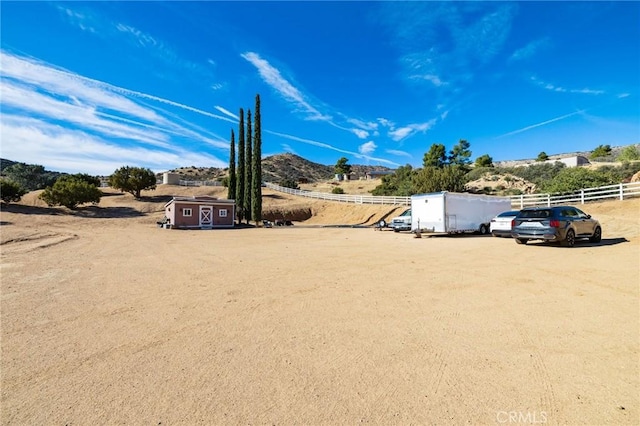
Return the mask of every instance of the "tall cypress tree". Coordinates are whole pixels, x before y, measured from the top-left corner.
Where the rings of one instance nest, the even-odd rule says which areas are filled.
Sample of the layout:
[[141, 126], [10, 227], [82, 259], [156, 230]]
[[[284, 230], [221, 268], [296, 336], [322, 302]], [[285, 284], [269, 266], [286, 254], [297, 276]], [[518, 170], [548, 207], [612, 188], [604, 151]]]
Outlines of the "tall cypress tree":
[[245, 216], [244, 205], [244, 195], [245, 189], [244, 185], [245, 165], [245, 150], [244, 146], [245, 142], [244, 137], [244, 112], [242, 108], [240, 108], [239, 115], [239, 124], [238, 147], [238, 160], [236, 194], [236, 205], [238, 222], [241, 222]]
[[251, 143], [252, 135], [251, 110], [249, 109], [247, 113], [246, 127], [247, 125], [246, 140], [245, 147], [246, 151], [245, 160], [245, 184], [244, 203], [245, 217], [248, 225], [252, 215], [252, 207], [251, 209], [253, 191], [251, 190], [252, 186], [252, 141]]
[[236, 181], [235, 158], [235, 142], [234, 131], [235, 130], [231, 129], [231, 140], [230, 144], [229, 165], [228, 191], [227, 198], [231, 200], [234, 200], [236, 196]]
[[252, 170], [252, 182], [251, 186], [252, 196], [252, 207], [251, 216], [257, 225], [262, 218], [261, 214], [262, 210], [262, 185], [261, 162], [261, 125], [260, 102], [260, 97], [258, 93], [255, 100], [254, 127], [253, 145]]

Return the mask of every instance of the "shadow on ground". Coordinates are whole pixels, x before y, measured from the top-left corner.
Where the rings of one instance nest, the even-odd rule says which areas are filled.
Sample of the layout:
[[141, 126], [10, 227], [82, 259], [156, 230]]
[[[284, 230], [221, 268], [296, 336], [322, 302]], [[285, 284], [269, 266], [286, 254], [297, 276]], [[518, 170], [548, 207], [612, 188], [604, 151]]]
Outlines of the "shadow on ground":
[[[577, 240], [574, 246], [570, 249], [578, 249], [583, 248], [596, 247], [611, 246], [623, 243], [629, 242], [630, 241], [623, 237], [616, 238], [604, 238], [599, 242], [591, 242], [587, 240]], [[540, 241], [537, 241], [526, 244], [530, 246], [544, 247], [567, 248], [557, 243], [551, 243]]]

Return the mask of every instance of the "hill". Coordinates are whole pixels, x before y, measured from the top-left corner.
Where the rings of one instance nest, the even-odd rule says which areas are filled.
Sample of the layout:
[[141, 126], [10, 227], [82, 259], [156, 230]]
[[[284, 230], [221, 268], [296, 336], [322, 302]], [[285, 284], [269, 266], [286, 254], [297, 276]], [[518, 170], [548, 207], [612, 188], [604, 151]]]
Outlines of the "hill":
[[[288, 153], [283, 154], [278, 154], [263, 158], [262, 163], [262, 170], [263, 180], [276, 183], [286, 180], [292, 180], [296, 182], [305, 183], [318, 182], [333, 179], [334, 175], [334, 166], [316, 163], [294, 154]], [[220, 179], [228, 175], [228, 168], [212, 168], [198, 167], [191, 167], [183, 167], [171, 170], [168, 172], [180, 174], [184, 180], [213, 180]], [[371, 171], [390, 171], [391, 169], [383, 166], [351, 165], [352, 169], [352, 174], [355, 179], [366, 176], [364, 175]]]

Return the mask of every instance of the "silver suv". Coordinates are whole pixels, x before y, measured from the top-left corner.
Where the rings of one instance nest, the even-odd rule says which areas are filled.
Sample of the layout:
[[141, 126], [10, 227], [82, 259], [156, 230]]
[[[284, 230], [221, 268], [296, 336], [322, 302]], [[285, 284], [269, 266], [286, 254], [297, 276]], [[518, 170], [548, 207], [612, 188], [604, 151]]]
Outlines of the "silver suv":
[[511, 235], [518, 244], [525, 244], [530, 240], [542, 240], [552, 242], [558, 242], [564, 246], [573, 247], [577, 238], [588, 238], [592, 242], [601, 242], [602, 230], [600, 223], [589, 215], [574, 207], [568, 206], [555, 206], [553, 207], [525, 208], [512, 221]]

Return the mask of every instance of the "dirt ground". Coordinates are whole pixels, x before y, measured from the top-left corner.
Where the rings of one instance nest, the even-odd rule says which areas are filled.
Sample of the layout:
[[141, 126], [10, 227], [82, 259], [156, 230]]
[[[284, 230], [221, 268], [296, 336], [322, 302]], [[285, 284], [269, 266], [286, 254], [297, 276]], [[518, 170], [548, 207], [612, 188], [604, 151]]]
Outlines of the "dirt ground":
[[[535, 243], [520, 246], [510, 239], [468, 235], [414, 238], [411, 234], [360, 228], [319, 226], [371, 223], [390, 213], [388, 208], [302, 201], [265, 193], [265, 203], [311, 205], [315, 217], [291, 227], [180, 231], [157, 228], [169, 189], [159, 189], [140, 202], [116, 192], [104, 197], [100, 205], [75, 212], [45, 207], [28, 195], [22, 205], [4, 206], [0, 214], [1, 330], [1, 425], [47, 424], [68, 425], [101, 424], [169, 425], [220, 424], [336, 425], [341, 424], [639, 424], [640, 364], [640, 199], [589, 204], [582, 208], [602, 221], [604, 231], [602, 244], [578, 243], [573, 249]], [[190, 195], [203, 190], [188, 188], [179, 195]]]

